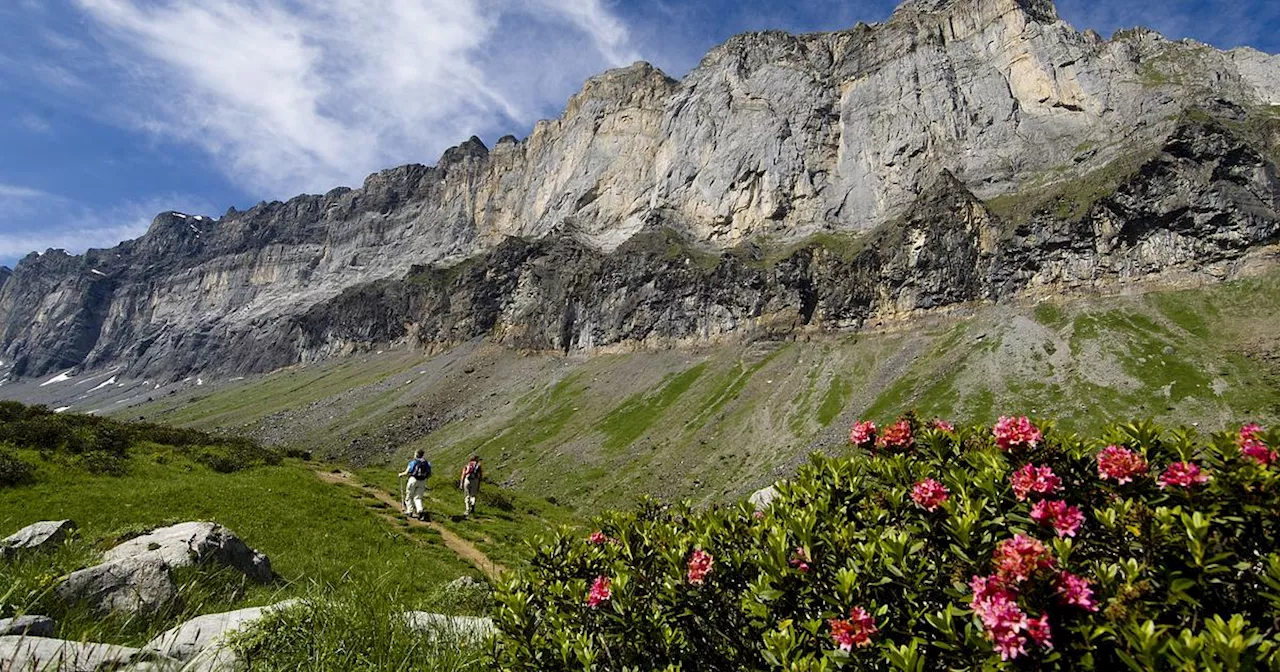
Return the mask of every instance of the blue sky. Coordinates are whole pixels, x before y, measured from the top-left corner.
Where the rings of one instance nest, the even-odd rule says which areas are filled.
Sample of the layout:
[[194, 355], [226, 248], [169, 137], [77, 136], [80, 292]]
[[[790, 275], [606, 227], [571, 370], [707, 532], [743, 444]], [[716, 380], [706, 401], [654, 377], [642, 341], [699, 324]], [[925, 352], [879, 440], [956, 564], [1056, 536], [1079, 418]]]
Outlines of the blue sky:
[[[884, 20], [896, 3], [871, 0], [0, 0], [0, 264], [10, 265], [31, 249], [104, 247], [140, 234], [155, 213], [168, 209], [217, 216], [227, 209], [345, 185], [356, 186], [372, 171], [408, 162], [433, 163], [444, 149], [475, 133], [491, 144], [504, 133], [525, 134], [537, 119], [554, 116], [587, 76], [643, 58], [680, 77], [714, 45], [744, 30], [816, 31]], [[1078, 28], [1094, 28], [1106, 36], [1118, 28], [1146, 25], [1174, 38], [1191, 37], [1225, 48], [1246, 45], [1280, 53], [1280, 0], [1059, 0], [1059, 13]]]

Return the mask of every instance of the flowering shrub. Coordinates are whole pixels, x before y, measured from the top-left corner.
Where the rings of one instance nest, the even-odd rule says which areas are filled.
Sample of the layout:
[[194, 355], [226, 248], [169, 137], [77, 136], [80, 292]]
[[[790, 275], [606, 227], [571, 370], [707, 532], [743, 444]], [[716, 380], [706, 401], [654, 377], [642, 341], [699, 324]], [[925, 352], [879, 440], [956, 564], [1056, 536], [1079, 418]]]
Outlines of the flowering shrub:
[[[645, 502], [636, 511], [606, 513], [591, 527], [611, 543], [593, 543], [586, 532], [565, 530], [538, 540], [530, 568], [499, 590], [497, 665], [512, 670], [644, 669], [935, 670], [1012, 666], [1030, 669], [1279, 669], [1280, 660], [1280, 463], [1269, 457], [1278, 432], [1258, 427], [1200, 438], [1188, 430], [1162, 431], [1147, 421], [1114, 427], [1093, 440], [1059, 433], [1051, 424], [1005, 418], [996, 426], [947, 429], [906, 416], [906, 432], [889, 422], [881, 436], [909, 436], [892, 450], [833, 458], [815, 456], [793, 479], [778, 484], [778, 496], [762, 515], [743, 505], [703, 510]], [[866, 431], [856, 445], [878, 449], [870, 423], [860, 423]]]

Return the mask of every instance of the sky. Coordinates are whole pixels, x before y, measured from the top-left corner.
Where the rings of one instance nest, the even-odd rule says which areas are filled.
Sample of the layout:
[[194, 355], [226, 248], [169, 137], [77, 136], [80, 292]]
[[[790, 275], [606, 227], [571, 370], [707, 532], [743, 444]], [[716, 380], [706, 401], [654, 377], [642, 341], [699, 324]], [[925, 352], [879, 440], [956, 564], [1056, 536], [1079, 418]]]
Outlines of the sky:
[[[676, 78], [690, 70], [709, 49], [740, 31], [774, 29], [801, 32], [838, 29], [887, 19], [896, 3], [888, 0], [0, 0], [0, 265], [11, 265], [30, 251], [61, 247], [76, 253], [139, 236], [157, 212], [171, 210], [217, 217], [232, 206], [245, 210], [255, 203], [361, 184], [367, 173], [410, 162], [433, 164], [445, 149], [477, 134], [489, 145], [508, 132], [523, 138], [538, 119], [554, 117], [587, 77], [607, 69], [646, 59]], [[1108, 35], [1121, 28], [1145, 25], [1174, 38], [1191, 37], [1225, 49], [1245, 45], [1280, 53], [1280, 0], [1058, 0], [1059, 13], [1074, 26]]]

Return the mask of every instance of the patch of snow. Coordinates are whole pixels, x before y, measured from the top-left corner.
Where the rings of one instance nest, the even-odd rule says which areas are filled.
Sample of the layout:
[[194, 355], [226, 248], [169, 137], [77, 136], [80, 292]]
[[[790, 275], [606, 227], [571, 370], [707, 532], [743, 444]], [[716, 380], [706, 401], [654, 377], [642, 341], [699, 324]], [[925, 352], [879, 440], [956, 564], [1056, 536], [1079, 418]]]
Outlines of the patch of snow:
[[231, 379], [232, 382], [237, 381], [243, 380], [246, 378], [243, 376], [239, 376]]
[[70, 375], [71, 370], [67, 370], [40, 384], [39, 388], [71, 379]]
[[161, 385], [157, 383], [154, 387], [153, 389], [158, 389], [162, 386]]
[[205, 217], [201, 215], [197, 215], [193, 218], [197, 221], [202, 221], [206, 218]]
[[202, 378], [197, 378], [196, 383], [197, 386], [202, 386], [204, 383]]
[[199, 233], [199, 229], [197, 229], [194, 225], [190, 224], [189, 225], [189, 229], [194, 232], [198, 235]]
[[106, 274], [97, 269], [92, 269], [91, 268], [90, 273], [95, 274], [101, 276], [105, 276]]
[[114, 384], [118, 381], [116, 376], [112, 376], [107, 380], [99, 384], [95, 387], [89, 390], [89, 393], [91, 393], [109, 386]]
[[54, 409], [54, 413], [62, 413], [66, 411], [71, 409], [71, 406], [63, 406], [65, 407], [61, 407]]
[[187, 219], [187, 215], [180, 213], [176, 213], [175, 211], [174, 216], [183, 219]]

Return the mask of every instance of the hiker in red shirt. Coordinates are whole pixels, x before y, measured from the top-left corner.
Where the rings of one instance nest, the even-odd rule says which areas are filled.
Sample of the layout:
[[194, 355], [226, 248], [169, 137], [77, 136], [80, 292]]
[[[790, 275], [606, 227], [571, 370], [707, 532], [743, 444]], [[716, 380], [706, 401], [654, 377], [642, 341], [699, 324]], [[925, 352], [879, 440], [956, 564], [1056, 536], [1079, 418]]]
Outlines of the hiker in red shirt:
[[482, 471], [481, 458], [474, 455], [463, 469], [460, 480], [460, 487], [464, 493], [465, 515], [469, 517], [474, 509], [482, 478]]

